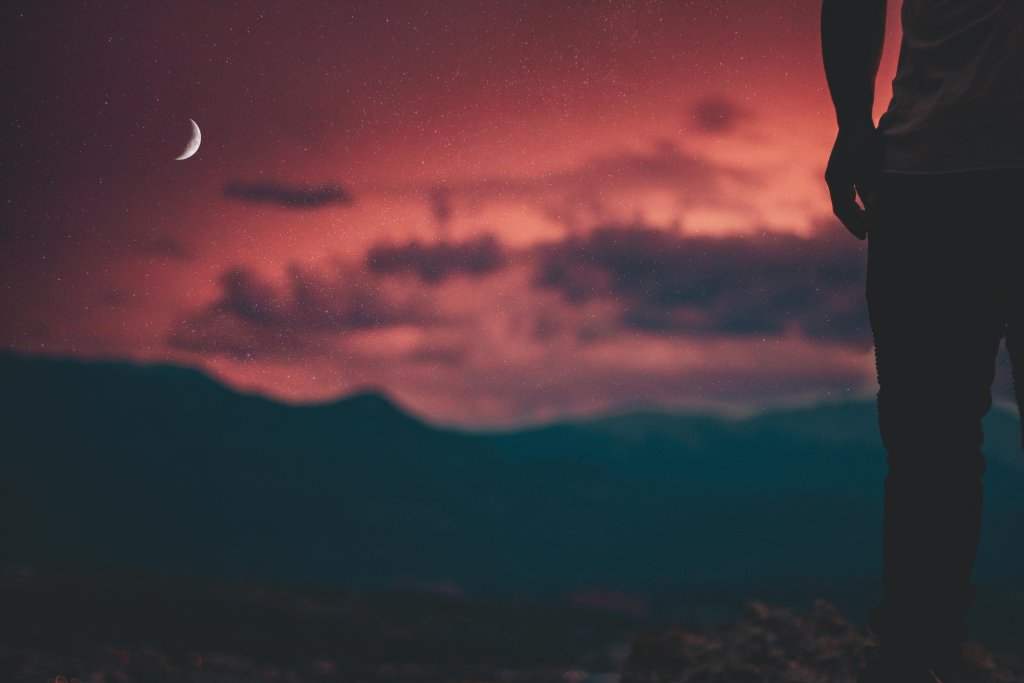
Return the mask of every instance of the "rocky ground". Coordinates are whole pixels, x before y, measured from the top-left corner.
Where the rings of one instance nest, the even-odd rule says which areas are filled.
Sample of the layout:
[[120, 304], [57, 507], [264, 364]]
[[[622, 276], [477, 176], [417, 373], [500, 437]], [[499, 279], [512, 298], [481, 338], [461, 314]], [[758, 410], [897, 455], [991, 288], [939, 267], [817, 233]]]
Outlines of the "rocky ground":
[[[0, 683], [253, 683], [259, 681], [294, 683], [382, 683], [818, 683], [852, 683], [872, 637], [828, 602], [817, 600], [804, 612], [748, 601], [741, 615], [712, 622], [672, 623], [636, 613], [525, 601], [489, 601], [454, 595], [393, 592], [370, 595], [281, 588], [249, 583], [170, 580], [166, 577], [63, 574], [22, 571], [2, 573], [0, 584]], [[1016, 656], [991, 653], [973, 643], [966, 650], [965, 665], [953, 683], [1000, 683], [1024, 680], [1024, 663]]]
[[[862, 665], [864, 648], [875, 642], [870, 633], [854, 625], [826, 601], [817, 600], [805, 614], [752, 601], [747, 604], [745, 617], [698, 633], [676, 629], [648, 631], [634, 636], [630, 653], [622, 668], [620, 683], [842, 683], [854, 681]], [[1008, 655], [994, 655], [976, 644], [968, 643], [964, 648], [962, 662], [952, 683], [1005, 683], [1024, 680], [1024, 661]]]

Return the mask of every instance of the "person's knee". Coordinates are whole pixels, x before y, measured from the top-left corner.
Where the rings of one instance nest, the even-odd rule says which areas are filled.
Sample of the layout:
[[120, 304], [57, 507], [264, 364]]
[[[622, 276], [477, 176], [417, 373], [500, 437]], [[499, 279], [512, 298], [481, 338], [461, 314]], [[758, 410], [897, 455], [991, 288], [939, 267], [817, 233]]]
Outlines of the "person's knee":
[[985, 469], [985, 459], [981, 449], [984, 437], [981, 415], [977, 407], [963, 404], [959, 406], [919, 395], [901, 396], [894, 393], [879, 392], [878, 411], [880, 437], [887, 452], [890, 471], [895, 479], [905, 481], [907, 485], [939, 490], [973, 488], [979, 486]]
[[877, 403], [879, 426], [882, 438], [894, 447], [918, 444], [960, 448], [971, 446], [980, 446], [983, 441], [982, 419], [991, 407], [991, 394], [989, 389], [924, 385], [911, 387], [891, 383], [881, 387], [877, 395]]

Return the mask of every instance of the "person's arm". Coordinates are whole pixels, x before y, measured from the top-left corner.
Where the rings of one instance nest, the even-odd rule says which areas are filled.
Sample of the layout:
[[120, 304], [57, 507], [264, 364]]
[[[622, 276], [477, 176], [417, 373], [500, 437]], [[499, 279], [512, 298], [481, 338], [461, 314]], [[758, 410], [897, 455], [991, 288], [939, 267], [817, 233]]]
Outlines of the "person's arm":
[[821, 16], [821, 38], [825, 75], [836, 113], [838, 132], [825, 175], [831, 198], [833, 211], [851, 233], [860, 239], [865, 239], [867, 229], [864, 212], [855, 202], [858, 191], [866, 208], [873, 198], [875, 175], [881, 165], [881, 145], [872, 116], [875, 83], [884, 42], [887, 4], [886, 0], [823, 0]]

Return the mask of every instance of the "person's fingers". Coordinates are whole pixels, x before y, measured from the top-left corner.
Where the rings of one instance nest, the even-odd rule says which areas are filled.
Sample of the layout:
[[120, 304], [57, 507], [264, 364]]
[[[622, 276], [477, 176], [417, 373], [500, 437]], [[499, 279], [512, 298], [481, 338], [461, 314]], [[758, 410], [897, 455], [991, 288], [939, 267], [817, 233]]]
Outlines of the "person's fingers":
[[851, 202], [844, 204], [833, 204], [833, 212], [848, 231], [860, 240], [864, 240], [867, 232], [865, 213], [856, 203]]
[[840, 211], [835, 214], [850, 233], [860, 240], [865, 240], [867, 233], [867, 222], [866, 213], [857, 204], [852, 204], [845, 207], [840, 207]]
[[826, 178], [831, 200], [833, 212], [851, 234], [861, 240], [866, 239], [866, 228], [864, 212], [855, 200], [856, 192], [852, 182], [845, 179], [839, 179], [834, 174]]
[[833, 211], [838, 216], [843, 212], [847, 210], [850, 204], [855, 204], [855, 190], [852, 181], [848, 178], [846, 174], [826, 174], [826, 183], [828, 188]]

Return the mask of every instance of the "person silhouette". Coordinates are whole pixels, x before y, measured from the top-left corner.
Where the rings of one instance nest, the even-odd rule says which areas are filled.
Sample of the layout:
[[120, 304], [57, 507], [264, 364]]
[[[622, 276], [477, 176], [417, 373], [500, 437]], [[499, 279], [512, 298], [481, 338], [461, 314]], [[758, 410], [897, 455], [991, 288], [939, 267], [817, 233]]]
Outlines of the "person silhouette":
[[984, 469], [982, 417], [990, 410], [997, 352], [1003, 338], [1010, 356], [1018, 411], [1024, 421], [1024, 225], [1018, 197], [1024, 184], [1024, 0], [904, 0], [900, 13], [903, 31], [891, 101], [875, 127], [872, 116], [875, 83], [885, 35], [887, 0], [823, 0], [821, 15], [822, 58], [839, 129], [824, 174], [834, 213], [852, 235], [867, 242], [866, 299], [876, 361], [878, 429], [887, 455], [882, 532], [882, 598], [868, 609], [868, 623], [879, 644], [868, 648], [859, 682], [898, 681], [902, 683], [948, 681], [962, 657], [962, 644], [968, 639], [967, 616], [977, 588], [970, 580], [980, 539]]

